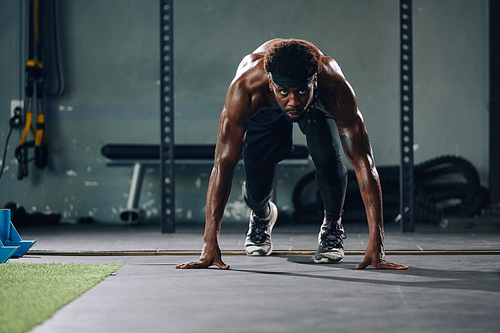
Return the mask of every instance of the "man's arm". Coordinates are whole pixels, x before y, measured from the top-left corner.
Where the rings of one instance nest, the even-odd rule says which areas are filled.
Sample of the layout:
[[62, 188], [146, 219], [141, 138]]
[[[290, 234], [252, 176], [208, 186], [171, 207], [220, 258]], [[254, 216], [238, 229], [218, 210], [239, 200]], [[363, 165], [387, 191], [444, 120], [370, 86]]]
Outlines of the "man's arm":
[[337, 92], [335, 100], [337, 109], [336, 115], [337, 125], [344, 152], [354, 169], [362, 198], [364, 203], [366, 212], [370, 238], [368, 246], [365, 252], [365, 257], [362, 263], [355, 268], [362, 269], [370, 265], [382, 269], [406, 269], [409, 267], [391, 263], [385, 260], [382, 195], [379, 177], [374, 160], [371, 146], [361, 113], [357, 108], [356, 98], [352, 89], [345, 80], [341, 80]]
[[206, 215], [204, 239], [204, 244], [201, 256], [198, 261], [175, 266], [178, 268], [206, 268], [214, 264], [223, 269], [230, 268], [222, 261], [219, 243], [219, 238], [224, 210], [229, 197], [235, 168], [241, 157], [248, 121], [254, 112], [258, 98], [252, 98], [244, 84], [237, 80], [231, 84], [226, 97], [226, 103], [221, 114], [213, 168], [210, 178], [206, 201]]

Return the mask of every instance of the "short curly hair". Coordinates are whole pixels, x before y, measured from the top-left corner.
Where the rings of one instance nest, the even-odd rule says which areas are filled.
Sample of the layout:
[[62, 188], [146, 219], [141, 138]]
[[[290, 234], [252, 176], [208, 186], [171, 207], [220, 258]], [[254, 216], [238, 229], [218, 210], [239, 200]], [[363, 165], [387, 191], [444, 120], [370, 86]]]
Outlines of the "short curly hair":
[[293, 39], [285, 39], [272, 44], [265, 54], [264, 64], [266, 71], [283, 76], [295, 78], [302, 77], [309, 77], [316, 73], [320, 72], [321, 68], [321, 63], [320, 61], [321, 55], [317, 47], [311, 43], [303, 40]]

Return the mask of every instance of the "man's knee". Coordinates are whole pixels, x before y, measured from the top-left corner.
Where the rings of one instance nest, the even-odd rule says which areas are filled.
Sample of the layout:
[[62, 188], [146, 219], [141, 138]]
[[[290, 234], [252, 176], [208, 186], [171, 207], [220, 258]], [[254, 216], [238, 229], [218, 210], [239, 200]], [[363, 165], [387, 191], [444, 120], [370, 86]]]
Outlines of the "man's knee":
[[268, 203], [271, 198], [271, 193], [265, 195], [258, 198], [254, 198], [250, 193], [248, 190], [247, 186], [247, 182], [245, 181], [242, 186], [242, 195], [244, 200], [247, 205], [254, 213], [258, 215], [265, 212], [267, 209]]
[[332, 183], [336, 184], [341, 183], [343, 184], [347, 182], [347, 170], [340, 158], [336, 160], [330, 161], [323, 163], [315, 163], [316, 169], [316, 178], [319, 179], [325, 183]]

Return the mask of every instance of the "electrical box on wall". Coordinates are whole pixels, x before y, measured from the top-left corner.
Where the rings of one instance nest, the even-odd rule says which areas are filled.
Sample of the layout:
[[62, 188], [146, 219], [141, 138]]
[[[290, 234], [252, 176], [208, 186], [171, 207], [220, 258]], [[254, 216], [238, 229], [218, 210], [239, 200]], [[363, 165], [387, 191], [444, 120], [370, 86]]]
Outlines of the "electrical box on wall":
[[15, 109], [18, 107], [22, 108], [21, 109], [21, 111], [24, 107], [24, 101], [22, 100], [11, 100], [11, 108], [10, 115], [11, 119], [13, 117], [15, 113]]

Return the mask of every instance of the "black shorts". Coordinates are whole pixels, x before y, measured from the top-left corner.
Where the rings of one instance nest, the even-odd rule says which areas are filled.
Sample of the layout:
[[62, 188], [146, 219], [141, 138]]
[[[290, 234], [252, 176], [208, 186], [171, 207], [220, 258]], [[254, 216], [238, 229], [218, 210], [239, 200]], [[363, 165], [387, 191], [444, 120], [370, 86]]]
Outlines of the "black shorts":
[[284, 115], [280, 109], [263, 109], [250, 119], [248, 126], [243, 152], [243, 162], [246, 169], [256, 169], [265, 168], [277, 163], [288, 157], [292, 154], [294, 149], [292, 139], [293, 123], [286, 119]]

